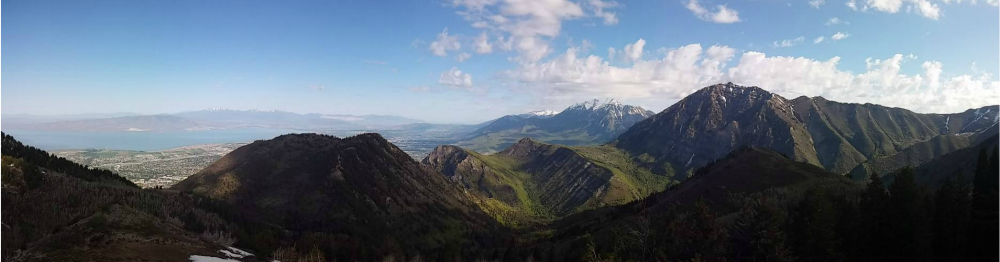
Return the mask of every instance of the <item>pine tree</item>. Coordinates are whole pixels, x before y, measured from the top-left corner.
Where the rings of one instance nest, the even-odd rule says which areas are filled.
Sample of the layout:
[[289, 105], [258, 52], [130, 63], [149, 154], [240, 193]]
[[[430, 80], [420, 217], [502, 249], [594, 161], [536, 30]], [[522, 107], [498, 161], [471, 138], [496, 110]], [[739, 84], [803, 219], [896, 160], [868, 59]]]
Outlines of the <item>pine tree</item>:
[[793, 241], [797, 256], [804, 261], [841, 261], [845, 258], [838, 248], [840, 247], [839, 240], [835, 228], [837, 224], [835, 211], [833, 206], [825, 192], [819, 188], [813, 188], [805, 192], [804, 198], [794, 210], [791, 230], [794, 237]]
[[970, 213], [970, 205], [967, 190], [958, 186], [953, 177], [949, 177], [941, 187], [935, 194], [935, 208], [932, 228], [933, 232], [933, 244], [935, 261], [963, 261], [967, 227]]
[[877, 173], [873, 173], [870, 178], [870, 182], [862, 193], [859, 205], [861, 220], [861, 225], [858, 229], [857, 235], [866, 237], [860, 237], [858, 258], [867, 261], [886, 261], [890, 259], [885, 254], [885, 250], [881, 247], [892, 240], [888, 230], [889, 225], [887, 215], [888, 197], [883, 182]]
[[890, 221], [889, 226], [889, 235], [892, 239], [889, 243], [888, 254], [893, 260], [904, 261], [916, 261], [926, 258], [920, 255], [927, 251], [922, 249], [924, 239], [920, 238], [925, 225], [925, 214], [922, 209], [920, 192], [915, 182], [912, 168], [907, 167], [902, 169], [895, 175], [893, 183], [889, 187], [889, 204], [888, 208]]
[[998, 163], [1000, 156], [995, 148], [992, 157], [986, 157], [986, 149], [982, 149], [974, 178], [973, 209], [969, 224], [969, 257], [971, 261], [998, 261], [999, 256], [996, 248], [1000, 242], [997, 237], [1000, 230], [998, 226], [998, 197]]

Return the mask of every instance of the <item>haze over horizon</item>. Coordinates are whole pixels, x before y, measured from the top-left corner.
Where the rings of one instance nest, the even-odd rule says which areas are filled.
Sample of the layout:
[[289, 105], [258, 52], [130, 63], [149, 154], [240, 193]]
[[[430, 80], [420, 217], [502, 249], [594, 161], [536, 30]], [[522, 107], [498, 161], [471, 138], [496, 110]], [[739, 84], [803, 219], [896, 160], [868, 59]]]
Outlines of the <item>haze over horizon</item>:
[[997, 0], [979, 1], [745, 1], [582, 1], [456, 0], [448, 1], [275, 3], [271, 2], [203, 2], [141, 3], [126, 1], [86, 2], [8, 1], [2, 26], [7, 37], [2, 85], [8, 89], [2, 105], [3, 113], [43, 115], [124, 112], [147, 114], [172, 113], [212, 108], [271, 109], [301, 113], [396, 115], [440, 123], [470, 123], [537, 110], [559, 110], [583, 100], [612, 98], [658, 112], [701, 87], [724, 82], [758, 86], [786, 97], [819, 96], [840, 102], [873, 103], [927, 113], [951, 113], [998, 103], [1000, 60]]

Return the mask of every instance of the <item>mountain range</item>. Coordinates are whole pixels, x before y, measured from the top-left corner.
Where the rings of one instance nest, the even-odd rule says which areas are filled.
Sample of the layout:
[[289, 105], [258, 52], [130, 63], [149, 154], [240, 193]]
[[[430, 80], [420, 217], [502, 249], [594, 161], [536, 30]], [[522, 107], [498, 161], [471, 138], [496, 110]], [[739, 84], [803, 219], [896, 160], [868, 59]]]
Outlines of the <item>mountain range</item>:
[[[817, 165], [837, 174], [846, 174], [865, 161], [893, 156], [912, 146], [935, 139], [957, 140], [952, 136], [977, 136], [998, 125], [998, 106], [989, 106], [954, 114], [919, 114], [902, 108], [892, 108], [871, 104], [856, 104], [833, 102], [820, 97], [801, 97], [790, 100], [757, 87], [746, 87], [730, 83], [706, 87], [688, 96], [654, 116], [637, 123], [613, 143], [638, 158], [656, 159], [649, 167], [655, 172], [670, 173], [681, 176], [690, 175], [692, 171], [742, 146], [768, 147], [798, 160]], [[869, 169], [858, 170], [856, 178], [864, 178]], [[932, 155], [946, 154], [947, 147]]]
[[480, 128], [465, 135], [456, 145], [482, 153], [494, 153], [513, 144], [522, 138], [530, 138], [539, 141], [565, 145], [592, 145], [605, 143], [614, 139], [620, 134], [636, 123], [654, 114], [640, 107], [622, 104], [613, 99], [602, 102], [596, 99], [575, 104], [557, 113], [553, 111], [539, 111], [517, 115], [509, 115], [481, 124]]
[[172, 114], [142, 115], [130, 115], [89, 118], [85, 116], [56, 118], [35, 116], [15, 116], [15, 121], [10, 127], [18, 129], [58, 131], [168, 131], [226, 129], [251, 127], [302, 130], [328, 130], [363, 129], [386, 128], [418, 123], [423, 121], [398, 116], [378, 115], [303, 114], [274, 110], [235, 110], [215, 108], [205, 110], [184, 112]]
[[[3, 136], [4, 257], [19, 261], [70, 260], [195, 260], [195, 256], [239, 260], [321, 261], [334, 260], [537, 260], [722, 261], [920, 259], [996, 261], [978, 250], [995, 246], [998, 190], [997, 105], [954, 114], [919, 114], [904, 109], [829, 101], [820, 97], [787, 99], [760, 88], [728, 84], [705, 87], [657, 114], [611, 101], [580, 103], [561, 112], [506, 116], [481, 126], [477, 135], [517, 140], [492, 145], [499, 150], [491, 154], [455, 145], [438, 145], [419, 162], [381, 135], [368, 133], [342, 138], [318, 134], [291, 134], [245, 144], [172, 187], [143, 189], [112, 172], [79, 165]], [[525, 134], [546, 134], [557, 137], [560, 131], [592, 138], [578, 144], [529, 137]]]

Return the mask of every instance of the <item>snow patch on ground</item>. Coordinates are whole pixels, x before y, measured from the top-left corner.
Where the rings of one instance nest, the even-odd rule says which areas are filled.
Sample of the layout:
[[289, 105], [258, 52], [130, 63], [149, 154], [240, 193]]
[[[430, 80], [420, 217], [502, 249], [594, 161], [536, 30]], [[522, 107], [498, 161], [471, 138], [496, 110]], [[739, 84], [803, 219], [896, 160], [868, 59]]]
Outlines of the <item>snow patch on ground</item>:
[[223, 258], [214, 257], [208, 256], [194, 255], [192, 255], [188, 258], [193, 262], [239, 262], [238, 260]]
[[[253, 254], [248, 252], [231, 246], [227, 246], [227, 249], [236, 255], [230, 255], [226, 254], [230, 257], [242, 258], [244, 257], [253, 256]], [[222, 251], [226, 251], [224, 250], [219, 250]]]

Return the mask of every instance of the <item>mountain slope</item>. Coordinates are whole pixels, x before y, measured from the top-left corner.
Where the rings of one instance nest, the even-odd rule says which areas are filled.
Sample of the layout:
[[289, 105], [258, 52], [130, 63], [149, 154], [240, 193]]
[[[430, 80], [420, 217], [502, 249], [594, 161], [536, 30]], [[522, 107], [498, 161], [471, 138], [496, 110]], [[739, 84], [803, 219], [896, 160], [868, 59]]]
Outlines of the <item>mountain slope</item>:
[[[814, 164], [836, 173], [845, 174], [867, 160], [889, 157], [904, 152], [906, 148], [926, 142], [935, 143], [943, 141], [929, 141], [937, 136], [976, 133], [995, 128], [1000, 116], [996, 105], [954, 114], [919, 114], [904, 109], [868, 104], [839, 103], [818, 97], [813, 98], [803, 97], [790, 100], [756, 87], [745, 87], [728, 83], [703, 88], [654, 116], [638, 123], [619, 137], [615, 145], [635, 155], [655, 159], [654, 171], [685, 174], [741, 146], [766, 147], [787, 155], [796, 160]], [[964, 142], [944, 143], [936, 156], [961, 147]]]
[[39, 167], [58, 172], [86, 181], [120, 187], [128, 187], [137, 188], [138, 186], [129, 180], [110, 171], [96, 168], [92, 168], [72, 162], [64, 158], [56, 156], [47, 152], [29, 145], [25, 145], [5, 133], [0, 133], [2, 137], [2, 154], [9, 157], [19, 159]]
[[654, 171], [663, 173], [670, 172], [680, 175], [686, 175], [693, 170], [725, 155], [731, 151], [742, 146], [750, 146], [770, 148], [799, 160], [819, 165], [819, 161], [811, 139], [804, 126], [794, 117], [790, 102], [783, 98], [756, 87], [744, 87], [731, 84], [717, 85], [704, 88], [692, 94], [656, 115], [638, 123], [620, 136], [615, 145], [637, 156], [647, 156], [656, 160]]
[[569, 147], [543, 143], [526, 138], [494, 155], [483, 155], [454, 146], [440, 146], [421, 162], [436, 169], [476, 194], [500, 206], [490, 206], [491, 210], [504, 210], [499, 214], [493, 211], [494, 215], [510, 219], [514, 221], [535, 218], [557, 217], [587, 209], [625, 203], [664, 189], [670, 182], [667, 177], [655, 175], [631, 163], [632, 159], [624, 152], [609, 146], [585, 146]]
[[849, 173], [852, 179], [863, 181], [869, 178], [870, 174], [875, 173], [884, 175], [902, 168], [909, 166], [916, 166], [925, 163], [945, 154], [968, 147], [973, 143], [969, 140], [975, 136], [957, 134], [955, 135], [942, 135], [934, 137], [926, 141], [917, 143], [904, 149], [898, 153], [889, 156], [871, 159], [864, 162], [858, 165]]
[[[695, 171], [692, 177], [666, 190], [627, 204], [578, 213], [552, 223], [553, 236], [545, 241], [556, 243], [553, 248], [539, 244], [537, 248], [557, 250], [574, 249], [587, 252], [568, 253], [567, 260], [587, 260], [596, 251], [587, 251], [589, 246], [593, 246], [598, 254], [604, 252], [615, 252], [622, 256], [616, 245], [623, 242], [639, 248], [625, 249], [640, 252], [643, 248], [662, 249], [664, 256], [694, 256], [707, 251], [709, 247], [692, 244], [713, 237], [704, 226], [707, 222], [723, 228], [738, 226], [734, 222], [742, 207], [738, 201], [764, 199], [760, 196], [775, 196], [779, 199], [795, 198], [796, 193], [817, 187], [848, 189], [845, 192], [857, 191], [859, 184], [839, 175], [824, 170], [814, 165], [790, 159], [783, 154], [769, 149], [743, 147]], [[650, 253], [627, 254], [645, 261]], [[698, 201], [705, 201], [705, 212], [699, 211]], [[683, 261], [690, 260], [691, 257], [673, 259]], [[752, 212], [767, 212], [768, 210], [756, 209]], [[705, 213], [718, 214], [706, 218]], [[652, 260], [668, 260], [662, 256]], [[679, 246], [686, 249], [670, 249]]]
[[320, 232], [333, 235], [340, 234], [359, 239], [364, 243], [395, 243], [405, 250], [416, 250], [432, 254], [467, 245], [475, 245], [477, 233], [492, 225], [492, 220], [479, 210], [462, 191], [447, 181], [444, 176], [422, 166], [396, 147], [377, 134], [363, 134], [343, 139], [325, 135], [299, 134], [279, 136], [271, 140], [257, 141], [233, 151], [198, 173], [175, 185], [173, 189], [205, 196], [238, 206], [244, 214], [270, 222], [296, 232]]
[[922, 164], [914, 168], [914, 176], [917, 182], [935, 188], [943, 184], [945, 180], [950, 177], [957, 180], [958, 184], [964, 185], [972, 182], [975, 172], [980, 151], [985, 149], [989, 154], [1000, 142], [997, 134], [993, 134], [988, 138], [984, 139], [981, 143], [945, 154]]
[[857, 104], [833, 102], [820, 97], [812, 98], [800, 97], [793, 100], [796, 116], [807, 125], [815, 141], [815, 145], [821, 161], [826, 169], [839, 173], [846, 173], [865, 160], [881, 158], [895, 155], [916, 144], [928, 141], [940, 135], [950, 135], [981, 131], [996, 123], [996, 106], [987, 107], [955, 114], [919, 114], [902, 108], [892, 108], [871, 104]]
[[590, 145], [603, 143], [613, 139], [637, 122], [652, 115], [650, 111], [634, 106], [624, 105], [614, 100], [610, 100], [602, 103], [596, 99], [571, 106], [555, 115], [553, 111], [543, 111], [517, 115], [508, 115], [489, 122], [477, 130], [470, 133], [461, 141], [455, 144], [464, 148], [484, 153], [491, 153], [496, 152], [513, 144], [522, 138], [530, 138], [544, 142], [566, 145]]
[[[39, 156], [49, 153], [21, 144], [10, 136], [4, 135], [2, 194], [3, 205], [3, 261], [187, 261], [191, 255], [223, 258], [227, 257], [221, 250], [230, 250], [226, 247], [234, 244], [231, 233], [239, 230], [239, 226], [224, 219], [230, 218], [209, 208], [209, 201], [198, 201], [190, 196], [153, 190], [142, 190], [111, 172], [67, 167], [75, 164], [60, 158]], [[215, 234], [225, 238], [211, 238], [205, 236]]]

